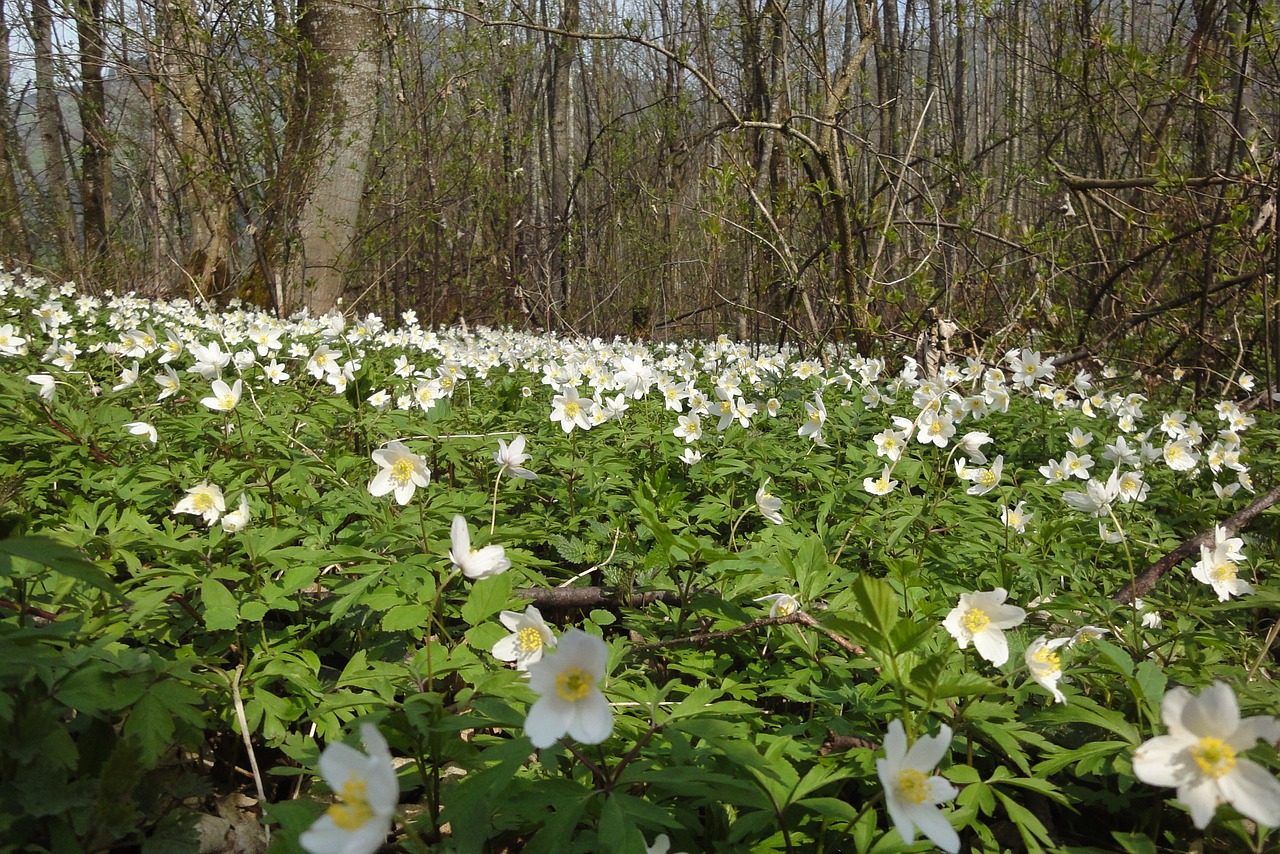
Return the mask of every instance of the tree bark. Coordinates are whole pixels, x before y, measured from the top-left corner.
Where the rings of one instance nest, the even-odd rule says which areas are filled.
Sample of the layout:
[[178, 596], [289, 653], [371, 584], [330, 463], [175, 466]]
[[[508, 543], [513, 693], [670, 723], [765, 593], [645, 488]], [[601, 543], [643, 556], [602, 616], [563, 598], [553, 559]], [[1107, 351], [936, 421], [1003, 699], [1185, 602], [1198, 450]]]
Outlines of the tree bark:
[[294, 103], [286, 140], [286, 155], [279, 178], [280, 204], [291, 239], [286, 245], [281, 292], [276, 293], [277, 309], [284, 313], [303, 307], [318, 315], [332, 310], [341, 298], [358, 236], [357, 228], [378, 111], [382, 16], [368, 6], [340, 0], [305, 0], [300, 6], [299, 34], [302, 41]]
[[[26, 156], [18, 142], [16, 130], [8, 110], [0, 110], [0, 251], [7, 260], [29, 263], [31, 255], [21, 196], [16, 177], [15, 160]], [[0, 0], [0, 92], [9, 93], [12, 79], [12, 68], [9, 47], [10, 29], [5, 11], [5, 0]]]
[[61, 252], [64, 263], [72, 270], [77, 269], [79, 257], [63, 143], [66, 131], [55, 82], [55, 69], [52, 34], [52, 14], [48, 0], [32, 0], [31, 26], [33, 43], [36, 98], [36, 119], [44, 163], [42, 174], [45, 185], [45, 219]]
[[110, 160], [110, 142], [106, 119], [106, 100], [104, 74], [104, 46], [101, 34], [105, 0], [76, 0], [76, 19], [80, 56], [80, 83], [79, 106], [82, 136], [80, 149], [81, 175], [80, 184], [86, 258], [95, 270], [101, 271], [101, 265], [106, 257], [111, 175]]

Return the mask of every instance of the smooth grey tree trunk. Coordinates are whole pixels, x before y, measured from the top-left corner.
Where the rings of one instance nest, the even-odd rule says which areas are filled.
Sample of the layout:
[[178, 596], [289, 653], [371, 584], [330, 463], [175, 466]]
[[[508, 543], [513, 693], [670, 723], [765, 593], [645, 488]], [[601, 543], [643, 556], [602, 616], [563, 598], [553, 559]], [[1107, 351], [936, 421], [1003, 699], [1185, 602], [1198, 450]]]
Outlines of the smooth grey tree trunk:
[[357, 228], [378, 112], [382, 16], [368, 5], [338, 0], [307, 0], [300, 8], [299, 32], [303, 39], [294, 109], [287, 138], [286, 169], [281, 178], [285, 192], [284, 205], [295, 225], [277, 303], [285, 312], [305, 307], [317, 315], [333, 309], [342, 295], [359, 234]]

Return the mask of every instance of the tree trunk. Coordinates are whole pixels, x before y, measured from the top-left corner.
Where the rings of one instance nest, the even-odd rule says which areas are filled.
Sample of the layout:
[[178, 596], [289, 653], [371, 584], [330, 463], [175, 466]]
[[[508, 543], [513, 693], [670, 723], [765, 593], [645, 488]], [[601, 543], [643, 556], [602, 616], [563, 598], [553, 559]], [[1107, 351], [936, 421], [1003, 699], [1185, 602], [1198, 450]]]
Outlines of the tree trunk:
[[[548, 149], [550, 162], [549, 217], [550, 274], [552, 281], [551, 297], [559, 308], [550, 313], [551, 320], [566, 309], [573, 295], [573, 273], [570, 256], [571, 224], [573, 217], [573, 200], [570, 189], [574, 164], [576, 118], [574, 92], [572, 83], [573, 66], [577, 56], [577, 42], [569, 36], [554, 35], [551, 41], [549, 78], [547, 89]], [[562, 30], [573, 32], [580, 28], [580, 0], [563, 0], [559, 25]]]
[[378, 110], [378, 80], [381, 68], [378, 40], [382, 32], [382, 16], [367, 6], [338, 0], [307, 0], [300, 4], [299, 34], [302, 40], [293, 113], [286, 137], [286, 155], [279, 178], [280, 207], [292, 238], [286, 248], [282, 287], [276, 295], [278, 309], [286, 313], [303, 306], [319, 315], [334, 308], [342, 294], [358, 234], [357, 227]]
[[52, 38], [52, 15], [48, 0], [32, 0], [31, 22], [36, 92], [36, 119], [44, 162], [42, 175], [45, 185], [45, 219], [61, 253], [63, 262], [73, 271], [78, 267], [78, 252], [64, 150], [65, 124], [55, 86], [55, 69]]
[[[7, 109], [0, 111], [0, 250], [6, 261], [30, 262], [31, 256], [21, 197], [16, 177], [15, 164], [16, 158], [25, 157], [23, 149], [18, 143], [16, 129]], [[12, 68], [9, 48], [10, 30], [5, 12], [4, 0], [0, 0], [0, 92], [8, 93], [10, 89]]]
[[80, 150], [81, 176], [80, 183], [86, 259], [95, 271], [101, 271], [107, 248], [111, 169], [109, 161], [110, 143], [106, 120], [106, 102], [104, 77], [104, 48], [101, 29], [104, 10], [104, 0], [77, 0], [76, 9], [81, 71], [79, 105], [82, 134]]

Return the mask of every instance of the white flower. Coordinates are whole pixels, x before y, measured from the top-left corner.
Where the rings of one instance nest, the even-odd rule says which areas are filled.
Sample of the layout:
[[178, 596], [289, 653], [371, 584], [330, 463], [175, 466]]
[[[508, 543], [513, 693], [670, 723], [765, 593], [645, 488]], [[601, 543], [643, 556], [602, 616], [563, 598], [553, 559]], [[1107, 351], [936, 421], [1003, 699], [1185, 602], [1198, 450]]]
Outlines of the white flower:
[[827, 416], [826, 409], [820, 391], [814, 393], [814, 403], [805, 402], [806, 419], [797, 432], [800, 437], [808, 437], [818, 444], [822, 444], [821, 431]]
[[1082, 449], [1091, 443], [1093, 439], [1093, 434], [1084, 432], [1076, 425], [1067, 435], [1068, 442], [1073, 448]]
[[691, 466], [697, 464], [703, 459], [703, 455], [698, 451], [690, 447], [685, 447], [679, 459], [687, 465]]
[[757, 602], [771, 602], [769, 617], [789, 616], [800, 609], [800, 604], [794, 596], [784, 593], [775, 593], [753, 599]]
[[1063, 493], [1062, 498], [1071, 508], [1080, 512], [1089, 514], [1094, 517], [1099, 517], [1107, 514], [1112, 503], [1119, 495], [1118, 470], [1113, 471], [1107, 482], [1103, 483], [1094, 479], [1088, 479], [1085, 492], [1071, 491]]
[[498, 640], [491, 650], [493, 656], [501, 661], [514, 662], [517, 670], [526, 671], [530, 664], [541, 659], [546, 648], [556, 648], [556, 638], [535, 606], [529, 605], [523, 614], [506, 610], [501, 611], [499, 618], [503, 625], [513, 633]]
[[979, 465], [986, 465], [987, 459], [981, 448], [992, 441], [992, 437], [987, 433], [982, 431], [969, 431], [957, 443], [957, 451], [965, 455], [973, 462]]
[[397, 502], [401, 505], [407, 504], [418, 487], [426, 488], [430, 480], [430, 472], [423, 458], [409, 451], [407, 447], [398, 441], [393, 440], [386, 443], [386, 447], [373, 451], [371, 457], [380, 469], [368, 486], [368, 491], [376, 498], [393, 491]]
[[1192, 574], [1198, 580], [1211, 586], [1221, 601], [1227, 601], [1233, 596], [1246, 595], [1254, 592], [1253, 587], [1247, 582], [1238, 577], [1237, 564], [1243, 563], [1246, 559], [1242, 552], [1243, 540], [1237, 537], [1227, 537], [1227, 530], [1220, 526], [1215, 526], [1214, 537], [1214, 548], [1201, 545], [1201, 560], [1193, 567]]
[[161, 393], [156, 400], [163, 400], [176, 394], [180, 387], [180, 379], [172, 367], [166, 365], [162, 373], [154, 375], [153, 380], [161, 387]]
[[186, 494], [178, 503], [172, 512], [202, 516], [206, 525], [213, 526], [225, 511], [225, 501], [221, 488], [203, 481], [201, 484], [186, 490]]
[[663, 833], [656, 836], [653, 845], [646, 845], [646, 854], [685, 854], [682, 852], [670, 852], [671, 843], [667, 834]]
[[878, 775], [885, 792], [888, 811], [898, 833], [908, 845], [914, 841], [917, 830], [944, 851], [954, 854], [961, 848], [958, 835], [936, 805], [951, 800], [959, 793], [944, 777], [929, 774], [949, 749], [953, 731], [943, 724], [937, 735], [920, 737], [909, 749], [902, 721], [894, 719], [889, 725], [884, 744], [886, 756], [876, 761]]
[[299, 844], [311, 854], [370, 854], [380, 848], [392, 826], [392, 818], [399, 799], [399, 785], [386, 742], [372, 723], [361, 725], [361, 734], [367, 755], [341, 742], [329, 743], [320, 756], [319, 769], [326, 782], [342, 801], [333, 805], [309, 828], [300, 835]]
[[1109, 629], [1100, 626], [1092, 625], [1085, 625], [1074, 632], [1068, 640], [1067, 644], [1068, 648], [1080, 644], [1085, 644], [1091, 641], [1099, 639], [1110, 633]]
[[1220, 803], [1228, 802], [1244, 816], [1269, 827], [1280, 827], [1280, 782], [1251, 760], [1238, 755], [1260, 739], [1272, 743], [1280, 740], [1280, 719], [1263, 715], [1241, 719], [1236, 696], [1228, 685], [1217, 681], [1194, 697], [1183, 687], [1172, 688], [1163, 698], [1160, 715], [1170, 734], [1151, 738], [1134, 751], [1133, 759], [1134, 775], [1149, 785], [1176, 787], [1178, 800], [1188, 807], [1197, 829], [1206, 827]]
[[511, 477], [525, 479], [535, 479], [537, 474], [523, 467], [523, 463], [530, 459], [530, 455], [524, 452], [526, 440], [522, 434], [517, 434], [508, 446], [501, 438], [498, 439], [499, 449], [493, 456], [494, 461], [501, 466], [500, 474], [504, 473]]
[[130, 367], [122, 369], [120, 376], [120, 383], [114, 385], [112, 390], [116, 392], [124, 390], [131, 387], [136, 383], [139, 373], [139, 364], [135, 360]]
[[155, 427], [145, 422], [137, 421], [139, 422], [129, 422], [123, 425], [130, 434], [140, 436], [146, 436], [153, 445], [158, 442], [158, 434]]
[[678, 417], [678, 426], [672, 431], [675, 436], [683, 438], [687, 445], [698, 440], [702, 434], [701, 422], [699, 416], [695, 413], [691, 412], [688, 416], [682, 415]]
[[971, 640], [980, 655], [998, 668], [1008, 660], [1008, 646], [1003, 631], [1021, 624], [1025, 620], [1026, 612], [1020, 607], [1004, 604], [1008, 592], [1003, 587], [989, 592], [962, 593], [958, 604], [945, 618], [943, 625], [964, 650]]
[[1044, 636], [1040, 636], [1028, 646], [1025, 655], [1025, 662], [1032, 677], [1039, 685], [1051, 693], [1056, 703], [1065, 703], [1066, 699], [1057, 685], [1062, 676], [1061, 662], [1057, 649], [1073, 642], [1074, 636], [1049, 640]]
[[51, 376], [44, 374], [34, 374], [25, 376], [27, 380], [39, 386], [38, 395], [41, 399], [47, 402], [52, 402], [55, 396], [57, 382]]
[[560, 422], [563, 430], [566, 434], [571, 433], [575, 426], [588, 431], [592, 426], [590, 420], [590, 409], [594, 407], [594, 402], [589, 399], [584, 400], [579, 395], [577, 388], [572, 386], [565, 386], [560, 394], [554, 396], [552, 400], [552, 411], [550, 415], [550, 420]]
[[869, 476], [864, 479], [863, 483], [865, 491], [873, 495], [881, 496], [890, 493], [900, 482], [891, 478], [892, 467], [886, 463], [881, 474], [877, 479]]
[[782, 505], [782, 500], [768, 492], [767, 488], [770, 478], [766, 478], [764, 482], [757, 491], [755, 498], [758, 509], [765, 518], [772, 523], [778, 525], [784, 524], [784, 519], [780, 512]]
[[524, 730], [536, 748], [547, 748], [565, 734], [584, 744], [597, 744], [608, 738], [613, 730], [613, 713], [599, 686], [606, 674], [609, 650], [603, 640], [578, 629], [570, 629], [561, 638], [555, 652], [529, 665], [529, 686], [541, 696], [528, 711]]
[[1195, 467], [1200, 458], [1199, 452], [1195, 451], [1188, 437], [1184, 436], [1176, 441], [1166, 444], [1163, 449], [1164, 460], [1169, 467], [1176, 471], [1189, 471]]
[[955, 433], [954, 419], [947, 413], [940, 414], [931, 410], [924, 410], [918, 418], [918, 426], [915, 436], [916, 440], [922, 444], [934, 444], [940, 448], [945, 448], [948, 442]]
[[224, 531], [231, 533], [242, 531], [246, 528], [250, 520], [250, 516], [247, 496], [242, 494], [236, 509], [222, 517], [221, 524]]
[[997, 456], [990, 468], [976, 468], [967, 470], [963, 477], [974, 484], [967, 490], [967, 494], [977, 496], [987, 494], [998, 486], [1002, 475], [1003, 461], [1003, 455]]
[[877, 449], [876, 453], [893, 461], [900, 459], [909, 436], [908, 432], [890, 429], [886, 429], [873, 437]]
[[224, 380], [218, 379], [212, 382], [212, 395], [201, 400], [202, 404], [212, 410], [229, 412], [235, 409], [240, 399], [242, 391], [242, 381], [238, 378], [230, 387]]
[[1102, 541], [1109, 544], [1118, 544], [1125, 541], [1125, 535], [1122, 529], [1114, 532], [1110, 531], [1105, 521], [1100, 519], [1098, 523], [1099, 536]]
[[1008, 527], [1013, 528], [1018, 534], [1025, 534], [1026, 526], [1034, 517], [1034, 513], [1027, 513], [1025, 509], [1025, 501], [1019, 501], [1015, 506], [1002, 508], [1000, 517], [1002, 522]]
[[468, 524], [463, 516], [455, 514], [451, 528], [451, 541], [450, 560], [468, 579], [481, 580], [501, 574], [511, 567], [511, 562], [505, 555], [504, 547], [497, 545], [489, 545], [475, 551], [471, 550]]

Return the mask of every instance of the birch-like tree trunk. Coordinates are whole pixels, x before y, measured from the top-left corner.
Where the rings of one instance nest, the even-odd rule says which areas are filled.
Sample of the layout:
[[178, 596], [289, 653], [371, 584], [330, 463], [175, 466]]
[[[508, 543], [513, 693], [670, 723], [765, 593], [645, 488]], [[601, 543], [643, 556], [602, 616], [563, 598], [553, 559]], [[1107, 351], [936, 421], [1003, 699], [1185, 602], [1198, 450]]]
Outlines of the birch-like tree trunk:
[[80, 150], [80, 189], [83, 214], [86, 257], [91, 265], [98, 268], [106, 256], [111, 179], [110, 156], [111, 148], [107, 124], [102, 28], [105, 0], [77, 0], [75, 9], [80, 58], [80, 82], [79, 105], [82, 136]]
[[280, 202], [287, 228], [292, 223], [280, 287], [276, 295], [277, 307], [285, 313], [303, 306], [318, 314], [334, 309], [343, 292], [359, 234], [357, 227], [378, 111], [382, 15], [368, 5], [340, 0], [307, 0], [300, 4], [299, 33], [302, 39], [295, 98], [286, 139], [287, 149], [279, 182]]
[[36, 119], [44, 163], [40, 174], [45, 186], [44, 205], [47, 224], [68, 268], [75, 270], [78, 265], [78, 242], [76, 237], [63, 141], [66, 131], [55, 82], [52, 13], [48, 0], [32, 0], [31, 22], [36, 92]]
[[[30, 261], [30, 247], [22, 207], [22, 201], [16, 177], [16, 163], [19, 158], [25, 158], [25, 154], [18, 143], [16, 130], [8, 110], [0, 110], [0, 250], [7, 258], [26, 263]], [[9, 94], [12, 78], [12, 68], [9, 46], [10, 32], [4, 0], [0, 0], [0, 93]]]

